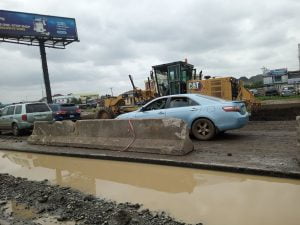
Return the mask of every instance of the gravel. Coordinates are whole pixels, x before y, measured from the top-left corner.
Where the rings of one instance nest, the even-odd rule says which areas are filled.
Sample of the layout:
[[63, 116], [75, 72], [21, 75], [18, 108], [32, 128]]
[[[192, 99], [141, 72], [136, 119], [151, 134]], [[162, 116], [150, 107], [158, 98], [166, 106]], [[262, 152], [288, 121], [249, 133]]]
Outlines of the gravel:
[[[178, 225], [186, 223], [175, 220], [163, 212], [152, 212], [147, 209], [142, 209], [140, 204], [122, 203], [118, 203], [104, 199], [97, 198], [91, 195], [88, 195], [68, 187], [63, 187], [56, 185], [50, 185], [47, 180], [41, 181], [30, 181], [25, 178], [14, 177], [8, 174], [0, 174], [0, 224], [7, 225], [5, 224], [22, 225], [27, 224], [29, 225], [42, 224], [43, 218], [54, 218], [51, 224], [66, 224], [67, 221], [72, 221], [76, 224], [81, 225], [85, 224], [120, 225], [136, 225], [140, 224], [147, 225]], [[21, 216], [13, 210], [9, 210], [12, 201], [15, 206], [22, 206], [24, 211], [28, 210]]]

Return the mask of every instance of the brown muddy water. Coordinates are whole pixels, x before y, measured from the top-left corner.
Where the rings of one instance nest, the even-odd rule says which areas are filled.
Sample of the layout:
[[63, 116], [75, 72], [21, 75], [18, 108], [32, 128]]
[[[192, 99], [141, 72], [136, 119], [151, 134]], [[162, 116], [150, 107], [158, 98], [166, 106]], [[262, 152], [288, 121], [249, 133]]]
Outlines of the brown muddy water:
[[300, 180], [276, 178], [230, 173], [193, 169], [113, 161], [66, 157], [4, 151], [0, 151], [0, 173], [8, 173], [14, 176], [25, 177], [31, 180], [41, 180], [48, 179], [51, 183], [65, 186], [69, 186], [94, 195], [119, 202], [129, 202], [143, 204], [144, 208], [158, 211], [162, 210], [167, 212], [173, 217], [187, 223], [196, 223], [200, 221], [204, 224], [215, 225], [244, 225], [251, 224], [274, 225], [281, 224], [298, 225], [300, 220]]

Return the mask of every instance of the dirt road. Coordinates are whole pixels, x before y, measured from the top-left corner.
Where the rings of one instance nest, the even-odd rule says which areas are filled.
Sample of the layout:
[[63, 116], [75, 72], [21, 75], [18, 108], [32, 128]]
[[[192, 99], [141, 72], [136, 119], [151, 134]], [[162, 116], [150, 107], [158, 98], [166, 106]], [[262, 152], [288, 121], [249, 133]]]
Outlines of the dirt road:
[[0, 149], [63, 155], [128, 161], [151, 163], [209, 169], [267, 175], [276, 176], [300, 178], [300, 150], [297, 146], [296, 131], [296, 121], [251, 121], [245, 128], [237, 130], [229, 131], [211, 141], [201, 141], [193, 140], [195, 150], [191, 153], [185, 156], [177, 156], [159, 155], [128, 152], [119, 152], [104, 150], [85, 149], [60, 147], [31, 145], [26, 142], [26, 137], [15, 138], [8, 135], [0, 135]]

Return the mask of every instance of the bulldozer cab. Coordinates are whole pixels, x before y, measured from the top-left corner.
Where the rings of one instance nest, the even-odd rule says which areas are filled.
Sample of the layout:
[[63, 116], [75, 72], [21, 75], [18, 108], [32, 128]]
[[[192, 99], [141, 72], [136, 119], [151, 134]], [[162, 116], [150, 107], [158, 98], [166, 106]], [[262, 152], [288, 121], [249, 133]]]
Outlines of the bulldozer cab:
[[156, 88], [159, 96], [169, 95], [176, 94], [183, 94], [187, 93], [187, 82], [192, 79], [194, 70], [193, 68], [194, 66], [186, 62], [180, 61], [176, 61], [178, 62], [175, 62], [164, 64], [153, 66], [154, 73], [157, 86]]

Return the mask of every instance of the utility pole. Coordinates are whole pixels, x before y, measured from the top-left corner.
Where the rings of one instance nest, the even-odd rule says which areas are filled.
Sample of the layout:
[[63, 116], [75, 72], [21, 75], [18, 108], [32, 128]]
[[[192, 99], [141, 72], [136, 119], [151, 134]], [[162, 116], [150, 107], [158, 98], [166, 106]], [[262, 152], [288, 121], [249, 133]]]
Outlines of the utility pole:
[[41, 55], [42, 65], [44, 80], [46, 92], [47, 102], [49, 104], [53, 103], [52, 101], [52, 97], [50, 83], [49, 75], [48, 70], [46, 55], [45, 47], [44, 42], [43, 40], [39, 40], [40, 53]]
[[112, 90], [113, 88], [112, 87], [110, 88], [111, 92], [111, 96], [113, 96], [113, 91]]

